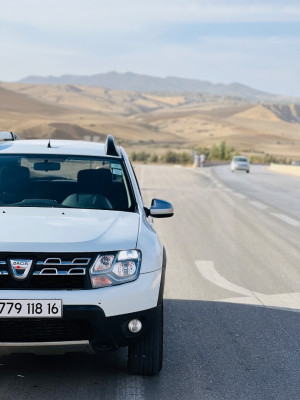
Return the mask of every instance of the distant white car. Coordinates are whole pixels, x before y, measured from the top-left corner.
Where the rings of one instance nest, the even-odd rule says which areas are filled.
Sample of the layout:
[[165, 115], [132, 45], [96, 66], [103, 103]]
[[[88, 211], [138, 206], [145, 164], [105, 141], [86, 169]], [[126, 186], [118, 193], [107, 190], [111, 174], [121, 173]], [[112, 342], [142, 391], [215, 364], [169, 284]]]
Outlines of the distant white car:
[[237, 170], [243, 170], [247, 172], [248, 174], [250, 171], [250, 164], [248, 158], [244, 156], [235, 156], [232, 161], [231, 164], [231, 171], [234, 172]]

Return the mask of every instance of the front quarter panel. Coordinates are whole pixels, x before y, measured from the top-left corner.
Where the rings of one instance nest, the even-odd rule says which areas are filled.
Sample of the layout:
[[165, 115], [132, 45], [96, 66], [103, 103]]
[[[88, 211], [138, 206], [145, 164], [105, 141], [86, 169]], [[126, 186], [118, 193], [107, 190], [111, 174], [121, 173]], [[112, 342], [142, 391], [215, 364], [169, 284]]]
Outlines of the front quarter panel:
[[137, 245], [137, 248], [142, 251], [142, 258], [141, 273], [148, 273], [162, 268], [163, 260], [163, 247], [158, 238], [157, 234], [154, 230], [148, 223], [144, 215], [140, 220], [140, 228]]

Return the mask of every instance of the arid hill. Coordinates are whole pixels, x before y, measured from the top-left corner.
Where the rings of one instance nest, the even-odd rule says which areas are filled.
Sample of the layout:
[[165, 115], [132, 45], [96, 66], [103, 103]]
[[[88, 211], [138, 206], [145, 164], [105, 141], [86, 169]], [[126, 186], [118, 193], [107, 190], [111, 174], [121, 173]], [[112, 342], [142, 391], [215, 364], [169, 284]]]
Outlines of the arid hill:
[[188, 93], [180, 94], [165, 93], [161, 94], [111, 90], [98, 87], [71, 85], [41, 85], [0, 83], [0, 130], [14, 130], [24, 138], [41, 137], [72, 138], [92, 140], [102, 140], [108, 133], [114, 135], [119, 142], [129, 149], [153, 151], [161, 151], [166, 148], [183, 149], [190, 149], [194, 146], [208, 147], [223, 140], [229, 145], [235, 147], [238, 151], [259, 154], [265, 153], [299, 159], [300, 155], [300, 106], [296, 104], [258, 103], [248, 101], [235, 97], [221, 97], [211, 94]]

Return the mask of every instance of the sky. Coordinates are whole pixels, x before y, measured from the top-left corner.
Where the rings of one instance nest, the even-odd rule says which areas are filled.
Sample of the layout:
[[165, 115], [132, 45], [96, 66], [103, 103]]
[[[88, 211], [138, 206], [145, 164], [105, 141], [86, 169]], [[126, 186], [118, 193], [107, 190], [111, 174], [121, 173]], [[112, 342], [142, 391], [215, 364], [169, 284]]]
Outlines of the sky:
[[49, 76], [59, 76], [64, 74], [89, 75], [111, 71], [132, 72], [162, 77], [173, 76], [225, 83], [239, 82], [261, 90], [284, 95], [300, 96], [300, 0], [74, 0], [0, 0], [0, 81], [15, 81], [30, 75]]

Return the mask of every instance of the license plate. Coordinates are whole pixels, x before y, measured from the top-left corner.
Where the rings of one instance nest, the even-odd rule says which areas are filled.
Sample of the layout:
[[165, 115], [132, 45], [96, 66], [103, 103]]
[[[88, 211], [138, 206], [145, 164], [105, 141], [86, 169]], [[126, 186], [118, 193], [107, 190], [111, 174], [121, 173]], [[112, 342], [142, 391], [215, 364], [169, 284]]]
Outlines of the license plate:
[[0, 300], [0, 318], [36, 318], [40, 317], [47, 318], [58, 318], [62, 317], [62, 300]]

